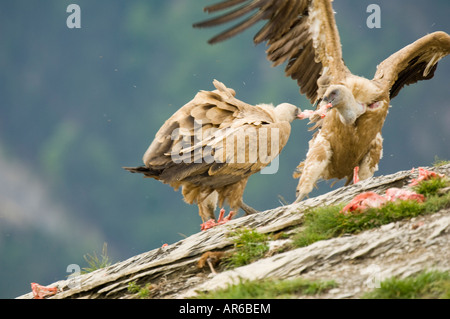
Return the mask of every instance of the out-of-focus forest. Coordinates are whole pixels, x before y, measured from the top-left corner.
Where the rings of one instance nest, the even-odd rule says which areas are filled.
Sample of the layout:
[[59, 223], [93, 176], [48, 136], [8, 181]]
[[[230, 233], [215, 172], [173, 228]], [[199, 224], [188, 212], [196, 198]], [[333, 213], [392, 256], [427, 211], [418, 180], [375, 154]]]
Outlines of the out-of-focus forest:
[[[208, 39], [222, 29], [204, 30], [193, 29], [190, 25], [209, 17], [201, 8], [218, 0], [72, 0], [0, 1], [0, 298], [12, 298], [29, 291], [31, 281], [46, 285], [69, 276], [67, 266], [74, 263], [87, 268], [84, 254], [101, 253], [103, 243], [107, 242], [110, 261], [118, 261], [181, 239], [199, 231], [200, 220], [196, 207], [184, 203], [180, 193], [157, 181], [126, 172], [121, 167], [140, 165], [142, 156], [156, 132], [166, 119], [202, 89], [213, 89], [212, 80], [216, 78], [237, 91], [237, 97], [251, 104], [291, 102], [305, 109], [312, 106], [299, 92], [295, 81], [285, 77], [283, 67], [273, 68], [265, 58], [264, 45], [255, 46], [251, 40], [259, 26], [227, 42], [212, 46], [207, 44]], [[378, 63], [397, 50], [428, 33], [439, 30], [450, 32], [450, 2], [446, 0], [357, 1], [351, 0], [335, 0], [334, 5], [346, 63], [353, 73], [371, 78]], [[450, 159], [450, 111], [449, 92], [450, 56], [439, 63], [434, 79], [407, 87], [395, 98], [383, 129], [384, 153], [377, 176], [431, 164], [435, 158]], [[250, 178], [244, 197], [248, 204], [259, 210], [266, 210], [294, 200], [297, 181], [291, 176], [298, 162], [304, 159], [310, 134], [306, 121], [295, 121], [289, 142], [280, 157], [278, 174], [268, 175], [256, 174]], [[369, 29], [366, 25], [367, 7], [372, 2], [381, 7], [381, 29]], [[66, 7], [73, 2], [81, 7], [81, 29], [68, 29]], [[322, 182], [312, 196], [329, 191], [331, 182]]]

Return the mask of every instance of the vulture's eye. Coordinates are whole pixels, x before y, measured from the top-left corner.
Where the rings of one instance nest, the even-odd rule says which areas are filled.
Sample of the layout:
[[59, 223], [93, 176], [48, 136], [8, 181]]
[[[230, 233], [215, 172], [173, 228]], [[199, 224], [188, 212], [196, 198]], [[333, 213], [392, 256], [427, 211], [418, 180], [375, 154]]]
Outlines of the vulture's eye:
[[338, 94], [338, 90], [334, 90], [330, 93], [329, 97], [332, 98], [336, 97]]

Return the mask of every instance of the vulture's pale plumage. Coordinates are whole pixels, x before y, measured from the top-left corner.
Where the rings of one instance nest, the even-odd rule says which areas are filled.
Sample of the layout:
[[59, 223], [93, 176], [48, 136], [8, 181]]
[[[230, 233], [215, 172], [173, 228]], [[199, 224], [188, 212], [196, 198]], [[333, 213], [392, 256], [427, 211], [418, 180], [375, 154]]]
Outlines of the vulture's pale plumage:
[[254, 38], [255, 43], [267, 42], [267, 57], [276, 66], [286, 62], [285, 74], [298, 82], [301, 91], [318, 109], [329, 103], [333, 106], [324, 118], [317, 116], [312, 121], [318, 130], [309, 143], [309, 149], [305, 160], [298, 167], [294, 177], [301, 178], [297, 187], [297, 202], [311, 192], [315, 183], [320, 179], [347, 178], [347, 184], [351, 181], [357, 167], [359, 180], [371, 177], [378, 168], [378, 163], [382, 155], [382, 141], [381, 132], [391, 99], [395, 97], [403, 87], [421, 80], [432, 79], [439, 60], [450, 53], [450, 36], [444, 32], [436, 32], [425, 36], [395, 53], [379, 64], [372, 80], [353, 75], [344, 64], [339, 35], [336, 25], [331, 0], [227, 0], [205, 8], [210, 13], [231, 9], [220, 16], [204, 22], [197, 23], [193, 27], [209, 27], [225, 23], [252, 13], [241, 22], [211, 39], [210, 43], [220, 42], [233, 36], [260, 21], [267, 21]]
[[248, 178], [265, 167], [277, 156], [288, 141], [291, 128], [290, 123], [298, 117], [299, 109], [291, 104], [284, 103], [275, 107], [266, 104], [253, 106], [236, 99], [234, 90], [227, 88], [222, 83], [215, 80], [213, 85], [218, 89], [213, 91], [201, 91], [188, 103], [171, 116], [157, 132], [153, 141], [143, 156], [144, 167], [125, 167], [128, 171], [143, 174], [147, 177], [156, 179], [177, 189], [181, 187], [183, 197], [188, 204], [197, 203], [200, 216], [204, 222], [215, 218], [214, 210], [217, 204], [222, 205], [227, 202], [233, 211], [242, 208], [246, 214], [257, 212], [243, 202], [242, 197]]

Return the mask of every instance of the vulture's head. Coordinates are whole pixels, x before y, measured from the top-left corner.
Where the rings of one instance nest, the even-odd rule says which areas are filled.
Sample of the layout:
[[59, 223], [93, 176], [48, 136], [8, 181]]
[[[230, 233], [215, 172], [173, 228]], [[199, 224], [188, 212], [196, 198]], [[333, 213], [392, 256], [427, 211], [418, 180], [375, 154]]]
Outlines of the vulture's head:
[[356, 101], [351, 90], [343, 85], [330, 85], [326, 91], [322, 99], [331, 106], [328, 107], [334, 108], [338, 111], [340, 116], [341, 122], [347, 125], [353, 124], [360, 115], [364, 113], [366, 109], [363, 103], [359, 103]]
[[298, 118], [298, 114], [302, 111], [299, 108], [292, 104], [287, 103], [283, 103], [278, 105], [277, 105], [274, 110], [278, 121], [286, 121], [291, 122], [296, 119]]
[[345, 106], [348, 102], [352, 103], [354, 100], [353, 94], [352, 93], [346, 86], [342, 85], [330, 85], [326, 91], [323, 97], [323, 101], [329, 103], [335, 108], [339, 109]]

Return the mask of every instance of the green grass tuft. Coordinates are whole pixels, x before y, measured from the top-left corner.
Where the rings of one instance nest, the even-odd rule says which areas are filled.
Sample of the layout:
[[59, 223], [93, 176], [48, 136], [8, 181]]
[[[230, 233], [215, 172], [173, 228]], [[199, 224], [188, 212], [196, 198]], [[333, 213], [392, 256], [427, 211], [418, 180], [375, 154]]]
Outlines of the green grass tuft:
[[[434, 195], [429, 196], [423, 204], [412, 200], [388, 202], [380, 208], [372, 208], [360, 213], [348, 214], [341, 214], [340, 211], [345, 205], [321, 207], [311, 210], [305, 214], [303, 225], [303, 230], [293, 237], [294, 246], [303, 247], [311, 244], [317, 241], [341, 236], [345, 234], [354, 234], [386, 224], [404, 219], [437, 212], [441, 209], [450, 207], [450, 192], [442, 196]], [[437, 193], [436, 183], [430, 188], [428, 182], [426, 188], [428, 193], [432, 187], [433, 193]], [[427, 181], [420, 184], [426, 183]]]
[[82, 273], [88, 273], [96, 270], [99, 269], [107, 267], [111, 265], [111, 263], [107, 254], [107, 245], [105, 242], [103, 245], [102, 252], [100, 258], [98, 257], [96, 252], [94, 250], [93, 255], [89, 254], [87, 254], [83, 256], [86, 262], [88, 263], [89, 267], [87, 267], [83, 268]]
[[140, 299], [145, 299], [149, 298], [150, 295], [151, 285], [149, 284], [145, 287], [144, 288], [139, 285], [136, 284], [136, 281], [134, 281], [129, 283], [127, 289], [129, 293], [138, 295]]
[[228, 286], [227, 288], [221, 289], [206, 293], [201, 293], [196, 297], [200, 299], [272, 299], [281, 298], [285, 299], [290, 298], [295, 298], [301, 295], [316, 295], [327, 291], [337, 286], [337, 284], [333, 281], [313, 281], [297, 278], [298, 279], [284, 280], [262, 280], [254, 281], [242, 280], [237, 284]]
[[420, 182], [418, 185], [413, 187], [413, 190], [420, 194], [424, 195], [426, 197], [436, 195], [438, 190], [448, 185], [448, 181], [447, 178], [436, 177], [431, 179]]
[[268, 251], [269, 247], [267, 243], [268, 239], [268, 235], [259, 233], [255, 230], [243, 228], [229, 234], [234, 237], [234, 252], [225, 258], [224, 262], [227, 268], [233, 268], [243, 266], [248, 264], [264, 256], [264, 254]]
[[362, 298], [373, 299], [450, 299], [450, 272], [431, 271], [423, 272], [415, 276], [404, 279], [391, 278], [380, 283], [380, 288], [377, 288], [372, 291], [365, 294]]
[[345, 205], [337, 205], [335, 206], [320, 207], [307, 212], [304, 216], [303, 229], [300, 233], [294, 235], [293, 240], [294, 246], [301, 247], [307, 246], [317, 241], [328, 239], [336, 236], [341, 232], [340, 230], [341, 226], [337, 219], [341, 214], [339, 212]]
[[450, 164], [450, 160], [447, 160], [441, 159], [437, 156], [435, 156], [433, 166], [435, 167], [439, 167], [445, 165]]

